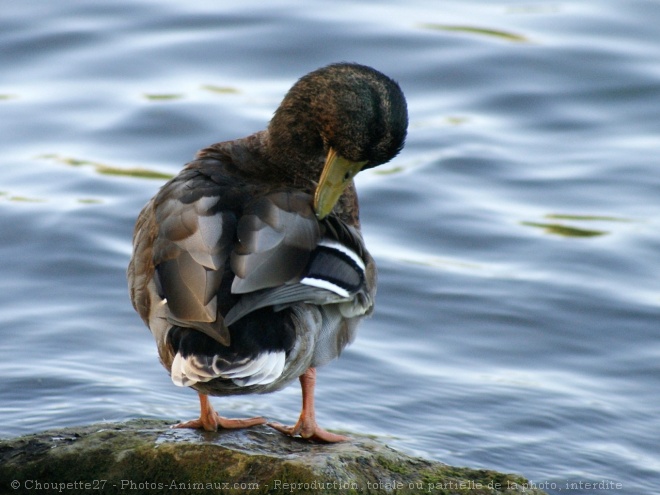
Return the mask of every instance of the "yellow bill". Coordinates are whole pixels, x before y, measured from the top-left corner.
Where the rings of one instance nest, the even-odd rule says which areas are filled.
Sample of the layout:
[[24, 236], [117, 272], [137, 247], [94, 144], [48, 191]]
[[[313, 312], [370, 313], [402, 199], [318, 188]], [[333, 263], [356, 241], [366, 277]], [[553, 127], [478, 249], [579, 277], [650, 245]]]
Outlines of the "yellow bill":
[[326, 160], [319, 183], [316, 189], [314, 199], [314, 209], [318, 219], [322, 219], [328, 215], [333, 209], [339, 198], [353, 178], [364, 166], [367, 162], [354, 162], [341, 157], [334, 149], [330, 148]]

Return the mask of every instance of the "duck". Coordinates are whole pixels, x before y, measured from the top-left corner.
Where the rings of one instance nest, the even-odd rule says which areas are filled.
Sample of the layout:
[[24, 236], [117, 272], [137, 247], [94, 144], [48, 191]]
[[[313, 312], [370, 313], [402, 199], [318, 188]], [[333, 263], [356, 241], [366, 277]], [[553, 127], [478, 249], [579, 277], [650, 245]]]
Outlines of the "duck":
[[[337, 357], [355, 338], [359, 322], [374, 311], [377, 277], [376, 265], [365, 245], [360, 228], [359, 207], [354, 178], [361, 171], [387, 163], [403, 149], [407, 133], [408, 115], [405, 97], [397, 81], [366, 65], [343, 62], [321, 67], [300, 78], [287, 93], [265, 129], [240, 139], [225, 141], [204, 148], [146, 204], [137, 217], [127, 275], [131, 304], [154, 336], [160, 361], [176, 386], [193, 388], [199, 395], [200, 418], [175, 424], [174, 428], [192, 428], [213, 431], [266, 424], [284, 434], [321, 443], [344, 442], [348, 437], [322, 429], [316, 422], [314, 398], [317, 370]], [[228, 418], [217, 414], [208, 397], [270, 393], [281, 389], [298, 379], [302, 393], [302, 410], [293, 427], [261, 418]]]

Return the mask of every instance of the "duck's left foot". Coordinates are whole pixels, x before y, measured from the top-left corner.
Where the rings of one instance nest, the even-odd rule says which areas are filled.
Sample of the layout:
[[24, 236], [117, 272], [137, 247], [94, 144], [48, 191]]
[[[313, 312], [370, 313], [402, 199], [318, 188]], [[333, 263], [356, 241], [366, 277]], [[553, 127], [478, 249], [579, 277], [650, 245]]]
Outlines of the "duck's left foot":
[[214, 412], [212, 416], [205, 415], [195, 420], [179, 423], [170, 427], [173, 428], [180, 428], [203, 429], [207, 431], [216, 431], [219, 429], [239, 429], [264, 424], [267, 422], [265, 418], [259, 417], [240, 419], [233, 419], [223, 417]]
[[267, 423], [267, 419], [260, 417], [242, 419], [231, 419], [220, 416], [213, 408], [206, 395], [199, 393], [200, 405], [200, 418], [190, 421], [179, 423], [170, 428], [182, 428], [203, 429], [207, 431], [216, 431], [220, 428], [227, 429], [236, 429], [249, 427]]
[[286, 435], [294, 437], [299, 436], [305, 439], [321, 443], [334, 443], [348, 441], [349, 437], [329, 432], [319, 427], [314, 420], [310, 421], [306, 421], [302, 418], [293, 426], [287, 426], [274, 422], [265, 423], [269, 426]]

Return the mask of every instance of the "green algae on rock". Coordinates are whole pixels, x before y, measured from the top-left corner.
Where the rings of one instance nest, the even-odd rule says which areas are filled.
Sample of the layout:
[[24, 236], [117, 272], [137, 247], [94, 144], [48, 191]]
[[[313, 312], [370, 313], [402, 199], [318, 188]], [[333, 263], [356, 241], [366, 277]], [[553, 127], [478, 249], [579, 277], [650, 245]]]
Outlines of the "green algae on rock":
[[439, 495], [462, 494], [478, 495], [543, 494], [523, 478], [493, 471], [454, 467], [406, 455], [366, 437], [353, 435], [351, 441], [330, 445], [312, 444], [300, 439], [286, 437], [266, 427], [237, 430], [225, 430], [217, 433], [169, 428], [170, 422], [144, 419], [120, 423], [109, 423], [59, 429], [12, 439], [0, 441], [0, 491], [18, 494], [44, 490], [48, 492], [122, 494], [130, 492], [152, 494], [178, 493], [251, 494], [305, 493], [324, 494], [434, 493]]

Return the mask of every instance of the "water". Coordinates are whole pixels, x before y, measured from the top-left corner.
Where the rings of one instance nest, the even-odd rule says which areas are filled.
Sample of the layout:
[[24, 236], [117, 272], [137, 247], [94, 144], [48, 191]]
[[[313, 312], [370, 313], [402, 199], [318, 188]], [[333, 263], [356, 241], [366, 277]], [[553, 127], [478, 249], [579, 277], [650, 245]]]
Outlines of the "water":
[[[319, 372], [318, 412], [322, 425], [372, 434], [399, 449], [452, 464], [521, 473], [553, 493], [647, 494], [660, 493], [660, 371], [659, 211], [660, 3], [653, 1], [549, 2], [540, 1], [270, 2], [169, 2], [162, 0], [45, 3], [32, 0], [5, 9], [0, 23], [0, 333], [0, 436], [9, 437], [55, 427], [140, 417], [192, 419], [198, 411], [194, 392], [174, 387], [158, 362], [152, 338], [129, 306], [124, 275], [135, 216], [163, 182], [133, 168], [173, 175], [201, 146], [262, 130], [287, 88], [302, 74], [332, 61], [351, 60], [372, 65], [399, 80], [409, 100], [411, 123], [407, 148], [394, 162], [359, 176], [365, 238], [381, 269], [377, 311], [342, 358]], [[228, 416], [258, 414], [289, 423], [298, 415], [299, 389], [295, 386], [268, 396], [214, 399], [215, 407]], [[622, 488], [586, 489], [585, 482], [619, 482]]]

